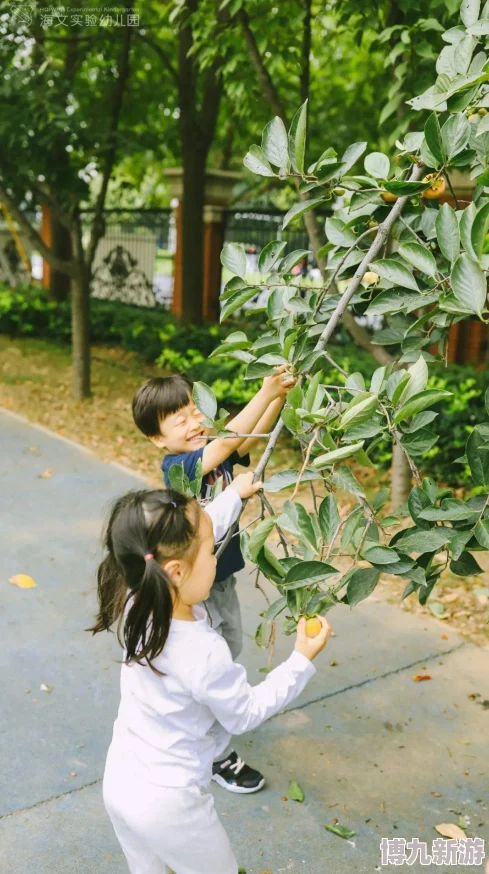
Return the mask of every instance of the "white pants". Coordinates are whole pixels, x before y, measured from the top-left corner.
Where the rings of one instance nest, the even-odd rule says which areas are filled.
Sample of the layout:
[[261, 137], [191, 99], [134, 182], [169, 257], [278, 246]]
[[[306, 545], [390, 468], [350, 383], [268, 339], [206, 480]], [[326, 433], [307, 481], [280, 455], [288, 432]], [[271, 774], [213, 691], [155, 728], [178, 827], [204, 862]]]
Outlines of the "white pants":
[[215, 810], [213, 797], [196, 786], [184, 789], [162, 787], [151, 783], [143, 766], [132, 756], [113, 744], [109, 750], [103, 784], [104, 802], [116, 834], [126, 857], [131, 874], [169, 874], [172, 870], [177, 874], [237, 874], [238, 866], [228, 838]]

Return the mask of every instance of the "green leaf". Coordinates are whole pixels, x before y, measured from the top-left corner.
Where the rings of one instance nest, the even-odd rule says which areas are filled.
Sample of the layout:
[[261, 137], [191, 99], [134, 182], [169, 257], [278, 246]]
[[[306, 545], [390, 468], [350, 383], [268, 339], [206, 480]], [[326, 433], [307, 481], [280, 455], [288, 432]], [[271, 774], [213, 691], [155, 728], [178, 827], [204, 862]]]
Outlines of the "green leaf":
[[413, 433], [431, 423], [438, 415], [436, 412], [430, 411], [426, 411], [419, 414], [414, 417], [408, 430], [409, 433]]
[[466, 454], [472, 477], [475, 485], [484, 487], [489, 489], [489, 449], [485, 448], [487, 441], [476, 426], [469, 437], [466, 446]]
[[425, 125], [424, 134], [429, 150], [440, 166], [445, 160], [445, 155], [440, 126], [437, 113], [433, 112], [429, 117]]
[[378, 402], [378, 397], [369, 393], [356, 395], [348, 405], [342, 414], [339, 423], [340, 428], [345, 429], [352, 426], [353, 424], [357, 425], [369, 420], [377, 408]]
[[249, 554], [251, 559], [255, 560], [259, 551], [261, 550], [274, 527], [278, 518], [278, 514], [261, 521], [253, 530], [249, 538], [248, 547]]
[[472, 520], [479, 516], [478, 511], [471, 508], [462, 501], [451, 499], [447, 499], [442, 502], [441, 507], [429, 507], [425, 509], [419, 514], [421, 518], [430, 521], [459, 521]]
[[477, 213], [477, 209], [474, 203], [471, 203], [463, 210], [460, 221], [460, 233], [463, 246], [466, 252], [473, 261], [479, 260], [472, 246], [471, 235], [472, 227], [474, 219]]
[[402, 263], [393, 259], [383, 259], [370, 265], [372, 270], [379, 274], [381, 277], [394, 284], [402, 287], [419, 291], [418, 286], [410, 270]]
[[412, 397], [417, 395], [425, 389], [428, 379], [428, 367], [422, 355], [420, 355], [417, 361], [408, 368], [409, 380], [397, 400], [395, 393], [393, 400], [396, 406], [398, 402], [403, 406]]
[[350, 839], [355, 835], [354, 831], [347, 827], [339, 824], [328, 824], [324, 826], [325, 829], [342, 838], [346, 839]]
[[374, 152], [366, 156], [364, 163], [365, 171], [370, 175], [376, 178], [385, 179], [389, 175], [390, 167], [390, 161], [387, 156], [380, 152]]
[[469, 139], [471, 126], [464, 114], [465, 113], [457, 113], [450, 116], [443, 126], [441, 131], [445, 153], [449, 161], [458, 154], [465, 149]]
[[[290, 469], [289, 470], [281, 471], [273, 475], [265, 481], [263, 487], [265, 491], [273, 493], [277, 492], [296, 484], [299, 476], [299, 471]], [[322, 479], [321, 475], [314, 471], [306, 469], [301, 478], [301, 482], [305, 482]]]
[[299, 802], [303, 802], [305, 798], [305, 795], [300, 786], [295, 780], [291, 780], [289, 785], [288, 792], [288, 798]]
[[317, 543], [316, 532], [310, 515], [301, 504], [289, 500], [285, 502], [282, 513], [278, 520], [278, 525], [303, 540], [316, 551], [317, 547]]
[[335, 499], [333, 495], [328, 495], [323, 500], [319, 508], [318, 520], [322, 535], [327, 544], [331, 543], [340, 524], [341, 520], [337, 507]]
[[365, 497], [364, 492], [357, 479], [347, 466], [342, 466], [332, 474], [330, 478], [332, 483], [337, 487], [354, 495]]
[[484, 396], [485, 400], [485, 405], [486, 411], [488, 414], [489, 416], [489, 389], [487, 389]]
[[364, 440], [354, 444], [343, 446], [315, 458], [312, 464], [315, 467], [322, 468], [331, 465], [337, 461], [347, 458], [354, 454], [362, 448], [364, 444]]
[[370, 384], [370, 392], [375, 395], [379, 395], [382, 389], [385, 379], [387, 371], [387, 366], [381, 366], [375, 370], [372, 376]]
[[465, 551], [460, 556], [459, 560], [452, 560], [450, 564], [450, 570], [455, 574], [459, 576], [471, 576], [483, 573], [483, 569], [479, 565], [473, 556], [469, 552]]
[[301, 216], [308, 211], [325, 202], [325, 197], [317, 197], [296, 204], [287, 212], [283, 220], [282, 229], [285, 229], [291, 221], [299, 216]]
[[307, 99], [293, 117], [288, 136], [288, 148], [290, 161], [295, 172], [302, 174], [304, 171], [307, 125]]
[[272, 269], [279, 259], [287, 245], [287, 241], [280, 241], [276, 240], [267, 244], [261, 251], [258, 261], [258, 267], [261, 274], [264, 275], [268, 274]]
[[409, 511], [413, 520], [419, 528], [427, 530], [431, 528], [430, 524], [425, 520], [420, 518], [420, 514], [427, 508], [432, 506], [432, 502], [430, 498], [423, 489], [415, 485], [412, 489], [408, 498], [408, 505]]
[[252, 145], [250, 148], [243, 161], [244, 166], [256, 175], [271, 177], [275, 177], [277, 174], [273, 171], [271, 166], [261, 148], [256, 145]]
[[262, 150], [265, 156], [272, 165], [286, 172], [289, 166], [288, 143], [287, 133], [282, 119], [277, 116], [264, 127], [262, 135]]
[[432, 389], [428, 389], [411, 398], [408, 402], [399, 409], [394, 419], [394, 425], [415, 415], [430, 406], [438, 402], [443, 399], [450, 397], [452, 393], [442, 390]]
[[305, 581], [316, 582], [338, 574], [338, 570], [325, 562], [317, 561], [300, 561], [289, 570], [283, 584], [287, 585], [293, 582], [307, 580]]
[[381, 546], [375, 546], [364, 550], [361, 556], [372, 564], [383, 565], [388, 565], [397, 563], [399, 560], [399, 555], [395, 550], [389, 547]]
[[458, 302], [466, 309], [482, 317], [482, 311], [485, 304], [487, 292], [486, 278], [484, 273], [481, 269], [478, 264], [471, 260], [467, 254], [462, 254], [454, 264], [451, 275], [451, 284], [453, 292]]
[[473, 249], [480, 262], [481, 258], [487, 245], [487, 236], [489, 229], [489, 203], [487, 203], [478, 210], [474, 218], [471, 231], [471, 240]]
[[395, 180], [383, 182], [383, 188], [387, 191], [398, 196], [411, 196], [420, 193], [429, 187], [429, 183], [411, 181]]
[[287, 600], [286, 596], [283, 596], [277, 600], [270, 605], [266, 612], [264, 617], [266, 621], [273, 621], [276, 617], [287, 605]]
[[368, 313], [374, 315], [382, 315], [390, 313], [404, 312], [411, 312], [438, 299], [438, 294], [428, 295], [422, 295], [418, 292], [410, 291], [398, 288], [392, 288], [381, 291], [374, 299], [368, 308]]
[[446, 259], [452, 263], [459, 257], [460, 251], [460, 235], [457, 217], [453, 209], [448, 203], [443, 203], [437, 215], [435, 224], [438, 244], [442, 253]]
[[425, 274], [432, 277], [436, 276], [437, 270], [435, 258], [429, 250], [420, 244], [412, 242], [399, 245], [399, 254], [413, 266]]
[[478, 520], [474, 532], [475, 536], [480, 545], [485, 549], [489, 549], [489, 519]]
[[[257, 565], [266, 578], [269, 579], [277, 585], [282, 584], [285, 574], [284, 569], [272, 550], [271, 550], [265, 545], [259, 550], [254, 560]], [[248, 532], [242, 532], [241, 538]], [[247, 557], [251, 559], [248, 551]]]
[[168, 471], [168, 478], [170, 487], [181, 494], [185, 494], [184, 481], [184, 470], [183, 463], [171, 465]]
[[346, 593], [348, 604], [352, 607], [364, 600], [374, 591], [380, 576], [380, 572], [373, 568], [357, 568], [348, 581]]
[[342, 175], [346, 174], [366, 150], [367, 146], [367, 142], [360, 142], [349, 145], [341, 159], [341, 161], [345, 166]]
[[244, 248], [241, 244], [235, 243], [226, 243], [222, 249], [220, 258], [222, 265], [232, 273], [243, 279], [246, 275], [246, 271], [247, 263]]
[[282, 260], [277, 269], [280, 274], [285, 274], [290, 272], [296, 265], [310, 254], [310, 250], [299, 249], [291, 252]]
[[242, 290], [237, 292], [227, 299], [225, 304], [222, 309], [220, 315], [220, 321], [223, 322], [227, 317], [240, 308], [259, 293], [260, 289], [253, 287], [247, 287]]
[[326, 234], [331, 243], [337, 246], [346, 247], [350, 247], [356, 242], [357, 236], [353, 231], [346, 227], [346, 223], [337, 218], [328, 217], [325, 224]]
[[359, 372], [354, 372], [349, 374], [345, 382], [345, 387], [348, 391], [356, 396], [358, 392], [365, 392], [365, 381], [363, 375]]
[[256, 630], [255, 635], [255, 644], [261, 648], [266, 648], [266, 623], [263, 622], [259, 624]]
[[480, 0], [463, 0], [460, 9], [460, 16], [463, 23], [466, 27], [471, 27], [479, 20], [480, 8], [481, 3]]
[[437, 552], [446, 544], [450, 537], [450, 533], [452, 529], [441, 527], [429, 529], [429, 531], [425, 530], [409, 529], [400, 539], [396, 540], [396, 548], [409, 553], [414, 552], [418, 553], [433, 552]]
[[194, 402], [197, 407], [210, 421], [215, 421], [217, 410], [217, 401], [211, 388], [203, 382], [194, 382], [192, 392], [192, 397]]
[[412, 456], [417, 456], [422, 455], [430, 450], [435, 445], [439, 438], [439, 436], [428, 429], [420, 428], [413, 433], [409, 433], [402, 436], [401, 443], [404, 449]]

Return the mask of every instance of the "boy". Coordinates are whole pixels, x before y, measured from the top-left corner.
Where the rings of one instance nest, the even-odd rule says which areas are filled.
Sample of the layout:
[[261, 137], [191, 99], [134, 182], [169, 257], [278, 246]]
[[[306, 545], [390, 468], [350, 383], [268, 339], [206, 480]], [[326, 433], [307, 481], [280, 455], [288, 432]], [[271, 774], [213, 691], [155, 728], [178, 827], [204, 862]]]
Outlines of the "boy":
[[[224, 488], [232, 481], [234, 464], [250, 466], [249, 449], [260, 439], [243, 437], [208, 439], [209, 430], [201, 423], [204, 417], [192, 399], [192, 384], [183, 374], [151, 379], [138, 389], [133, 400], [133, 414], [136, 425], [157, 446], [166, 451], [162, 466], [165, 483], [169, 486], [168, 471], [172, 465], [183, 464], [184, 471], [191, 481], [195, 478], [197, 463], [201, 460], [203, 477], [201, 497], [207, 498], [215, 481], [222, 475]], [[236, 589], [236, 573], [244, 567], [239, 535], [233, 536], [218, 561], [215, 581], [206, 605], [213, 627], [224, 637], [231, 651], [233, 659], [237, 659], [242, 647], [241, 615]], [[241, 434], [268, 433], [277, 420], [287, 394], [296, 382], [284, 364], [271, 376], [264, 379], [262, 386], [255, 396], [240, 413], [227, 423], [226, 430]], [[231, 792], [246, 794], [260, 791], [265, 781], [261, 774], [244, 763], [231, 748], [221, 761], [214, 763], [212, 779]]]

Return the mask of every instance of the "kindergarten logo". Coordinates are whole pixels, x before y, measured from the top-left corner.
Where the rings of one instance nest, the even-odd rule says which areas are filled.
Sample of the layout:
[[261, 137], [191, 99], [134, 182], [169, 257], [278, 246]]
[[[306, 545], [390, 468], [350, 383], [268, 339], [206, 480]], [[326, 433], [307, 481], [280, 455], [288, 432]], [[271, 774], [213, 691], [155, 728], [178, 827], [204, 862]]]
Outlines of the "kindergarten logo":
[[10, 7], [11, 11], [10, 14], [12, 18], [16, 20], [20, 24], [25, 25], [29, 25], [32, 23], [33, 15], [33, 10], [31, 6], [27, 5], [13, 5]]

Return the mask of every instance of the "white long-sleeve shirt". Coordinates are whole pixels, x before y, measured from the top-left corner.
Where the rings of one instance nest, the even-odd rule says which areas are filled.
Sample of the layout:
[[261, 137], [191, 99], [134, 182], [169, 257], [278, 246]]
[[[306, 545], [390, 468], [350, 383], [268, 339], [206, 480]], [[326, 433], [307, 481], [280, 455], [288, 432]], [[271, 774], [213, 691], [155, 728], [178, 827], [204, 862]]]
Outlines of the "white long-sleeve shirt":
[[[169, 635], [163, 651], [154, 661], [154, 665], [165, 676], [159, 676], [144, 664], [121, 665], [121, 702], [114, 728], [113, 742], [122, 752], [130, 750], [148, 771], [148, 778], [155, 784], [183, 788], [193, 784], [208, 785], [212, 774], [212, 763], [229, 744], [231, 736], [252, 730], [279, 711], [298, 696], [316, 670], [306, 657], [294, 651], [288, 659], [268, 674], [263, 682], [256, 686], [249, 685], [244, 667], [233, 662], [230, 651], [224, 639], [209, 626], [205, 609], [194, 607], [195, 622], [172, 619]], [[228, 489], [206, 508], [212, 519], [217, 541], [238, 516], [241, 502], [234, 489]]]

